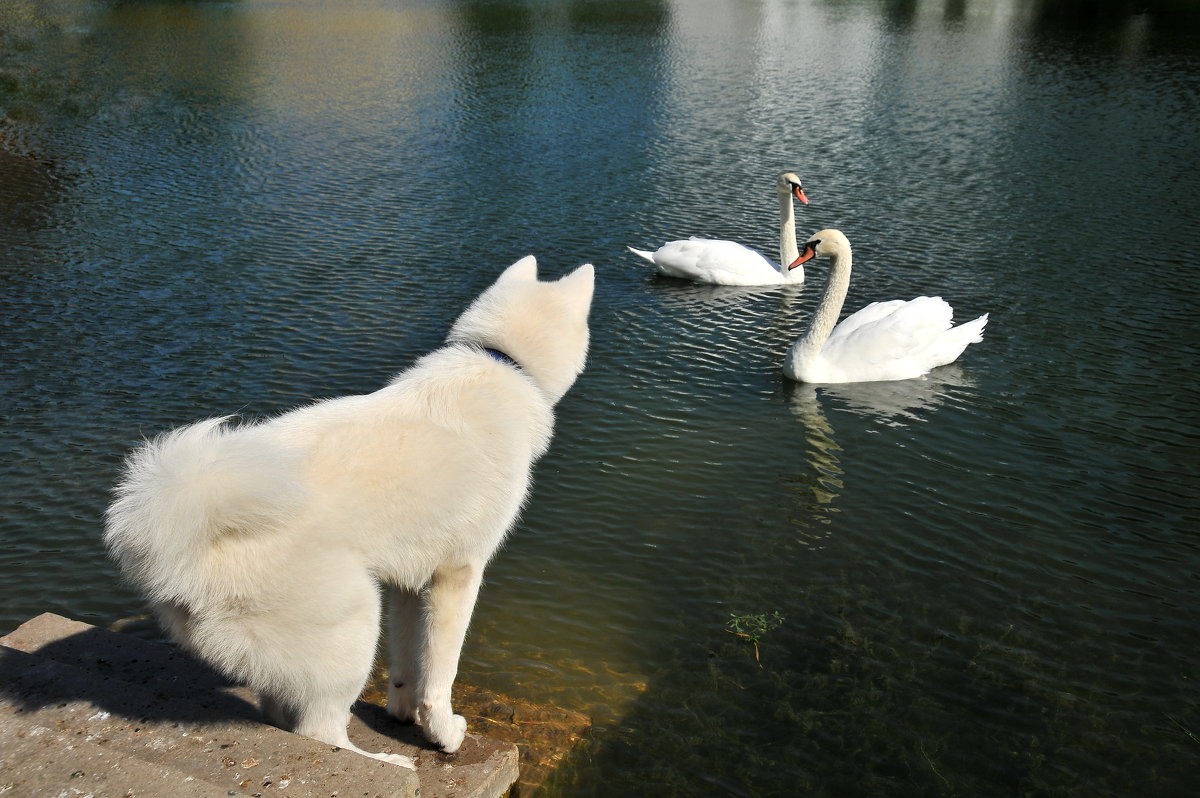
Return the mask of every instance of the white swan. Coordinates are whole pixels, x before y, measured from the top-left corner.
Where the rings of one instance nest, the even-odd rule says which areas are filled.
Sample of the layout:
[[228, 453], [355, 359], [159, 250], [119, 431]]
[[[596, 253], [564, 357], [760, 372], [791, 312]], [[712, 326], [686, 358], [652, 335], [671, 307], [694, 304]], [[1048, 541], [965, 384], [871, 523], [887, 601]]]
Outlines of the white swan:
[[952, 307], [939, 297], [919, 297], [910, 301], [897, 300], [873, 303], [837, 323], [849, 286], [851, 270], [851, 248], [848, 239], [839, 230], [825, 229], [810, 237], [796, 262], [803, 263], [815, 256], [830, 257], [831, 263], [827, 283], [806, 334], [792, 345], [782, 368], [787, 377], [805, 383], [844, 383], [911, 379], [922, 376], [933, 368], [953, 362], [970, 343], [981, 341], [988, 314], [956, 327], [951, 327]]
[[653, 263], [661, 274], [708, 284], [742, 286], [753, 286], [804, 282], [804, 271], [797, 261], [799, 253], [796, 237], [793, 197], [805, 204], [809, 202], [802, 188], [800, 179], [793, 173], [783, 173], [777, 181], [780, 222], [780, 265], [776, 265], [757, 252], [736, 242], [695, 237], [666, 243], [654, 252], [627, 247], [632, 252]]

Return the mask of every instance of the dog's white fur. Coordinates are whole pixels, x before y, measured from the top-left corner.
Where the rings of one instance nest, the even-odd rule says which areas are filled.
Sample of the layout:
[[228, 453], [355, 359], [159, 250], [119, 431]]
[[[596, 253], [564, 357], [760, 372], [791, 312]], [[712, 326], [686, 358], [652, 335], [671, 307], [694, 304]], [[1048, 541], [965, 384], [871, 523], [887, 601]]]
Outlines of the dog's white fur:
[[[196, 654], [259, 692], [265, 718], [276, 726], [411, 768], [407, 756], [361, 751], [347, 739], [349, 711], [371, 672], [380, 625], [381, 587], [389, 589], [391, 674], [387, 710], [401, 722], [419, 721], [428, 740], [451, 753], [461, 745], [467, 724], [451, 709], [451, 689], [483, 570], [519, 513], [529, 488], [531, 466], [550, 444], [555, 405], [583, 369], [588, 345], [587, 316], [593, 292], [594, 270], [587, 264], [555, 282], [540, 282], [532, 255], [514, 264], [457, 319], [445, 343], [375, 393], [323, 401], [258, 424], [234, 427], [225, 417], [207, 420], [166, 434], [132, 452], [107, 517], [105, 541], [130, 580], [145, 592], [170, 635]], [[497, 349], [516, 361], [516, 367], [484, 350]]]

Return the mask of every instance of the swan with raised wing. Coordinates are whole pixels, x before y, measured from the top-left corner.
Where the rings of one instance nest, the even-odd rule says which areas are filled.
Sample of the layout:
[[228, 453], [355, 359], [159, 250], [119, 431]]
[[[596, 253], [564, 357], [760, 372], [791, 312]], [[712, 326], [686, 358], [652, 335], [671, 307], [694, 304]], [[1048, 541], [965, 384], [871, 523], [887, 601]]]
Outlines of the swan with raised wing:
[[826, 229], [815, 234], [807, 240], [795, 263], [803, 264], [814, 257], [829, 257], [830, 270], [826, 285], [806, 334], [793, 344], [785, 359], [783, 370], [787, 377], [804, 383], [845, 383], [912, 379], [957, 359], [969, 344], [981, 341], [988, 313], [956, 327], [952, 327], [952, 307], [939, 297], [919, 297], [908, 301], [896, 300], [872, 303], [837, 323], [849, 286], [852, 260], [850, 243], [844, 234], [834, 229]]
[[776, 265], [756, 251], [736, 242], [695, 237], [668, 242], [652, 252], [628, 247], [630, 251], [654, 264], [663, 275], [716, 285], [753, 286], [804, 282], [804, 270], [797, 260], [799, 253], [797, 242], [793, 198], [805, 204], [809, 201], [796, 174], [788, 172], [781, 175], [776, 182], [780, 218], [779, 241], [780, 263]]

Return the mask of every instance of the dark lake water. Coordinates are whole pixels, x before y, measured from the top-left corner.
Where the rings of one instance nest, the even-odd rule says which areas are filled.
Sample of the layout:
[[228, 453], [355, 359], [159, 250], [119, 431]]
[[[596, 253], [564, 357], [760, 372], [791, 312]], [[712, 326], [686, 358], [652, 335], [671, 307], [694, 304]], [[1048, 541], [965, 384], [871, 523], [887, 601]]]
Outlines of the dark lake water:
[[[507, 263], [533, 252], [551, 276], [588, 260], [598, 267], [591, 366], [560, 407], [558, 434], [522, 523], [492, 566], [465, 651], [461, 679], [592, 715], [595, 727], [543, 789], [546, 796], [1014, 796], [1192, 796], [1200, 782], [1200, 158], [1200, 23], [1193, 2], [758, 0], [63, 2], [8, 1], [0, 17], [0, 629], [47, 610], [104, 625], [142, 610], [100, 547], [101, 516], [125, 450], [143, 436], [212, 414], [265, 415], [320, 397], [373, 390], [440, 341], [454, 317]], [[656, 278], [626, 249], [695, 234], [736, 239], [774, 256], [776, 175], [799, 172], [813, 203], [798, 210], [800, 234], [837, 226], [856, 246], [848, 311], [876, 299], [944, 295], [960, 321], [991, 313], [985, 340], [924, 380], [817, 388], [791, 385], [779, 373], [784, 352], [805, 327], [826, 274], [819, 262], [801, 289], [716, 289]], [[731, 614], [783, 618], [753, 646], [730, 631]]]

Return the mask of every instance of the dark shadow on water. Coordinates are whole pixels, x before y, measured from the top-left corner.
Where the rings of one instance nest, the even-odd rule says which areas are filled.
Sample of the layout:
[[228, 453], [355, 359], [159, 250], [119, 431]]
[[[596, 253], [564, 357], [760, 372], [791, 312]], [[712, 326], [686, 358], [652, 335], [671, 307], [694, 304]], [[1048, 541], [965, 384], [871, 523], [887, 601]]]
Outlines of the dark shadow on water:
[[785, 302], [798, 296], [805, 287], [803, 283], [783, 285], [733, 286], [699, 283], [655, 273], [647, 276], [646, 282], [653, 290], [661, 292], [664, 304], [675, 306], [682, 312], [692, 312], [714, 307], [734, 305], [745, 302], [749, 298], [765, 295], [778, 294]]
[[1144, 16], [1163, 22], [1200, 21], [1200, 6], [1190, 0], [1030, 0], [1028, 7], [1033, 19], [1040, 25], [1053, 25], [1064, 29], [1068, 28], [1101, 29], [1120, 27], [1128, 22], [1131, 16]]
[[52, 212], [58, 201], [61, 189], [53, 166], [37, 158], [8, 152], [3, 149], [4, 142], [0, 138], [0, 234], [12, 230], [31, 231], [49, 224]]
[[[848, 436], [839, 437], [829, 415], [845, 426], [857, 416], [885, 427], [910, 427], [918, 437], [931, 417], [954, 408], [956, 396], [974, 390], [969, 370], [956, 364], [937, 369], [921, 381], [835, 386], [789, 385], [782, 398], [807, 432], [789, 526], [760, 533], [752, 549], [723, 548], [726, 576], [712, 583], [708, 617], [683, 614], [654, 654], [659, 668], [646, 679], [646, 689], [617, 721], [593, 729], [543, 786], [537, 796], [834, 796], [1190, 795], [1195, 761], [1189, 710], [1181, 707], [1175, 722], [1170, 697], [1121, 693], [1081, 672], [1085, 657], [1116, 660], [1120, 644], [1080, 637], [1047, 653], [1041, 650], [1044, 631], [1017, 601], [988, 602], [986, 610], [966, 599], [989, 589], [976, 579], [955, 583], [954, 570], [890, 568], [885, 554], [868, 546], [841, 560], [822, 551], [821, 520], [838, 501]], [[763, 634], [759, 652], [723, 627], [728, 613], [781, 613], [784, 625]], [[883, 547], [905, 545], [882, 529], [853, 530]], [[676, 612], [669, 603], [646, 611]], [[772, 567], [754, 570], [756, 560]]]
[[1009, 636], [981, 634], [966, 619], [959, 628], [939, 628], [938, 608], [931, 603], [895, 613], [883, 606], [888, 592], [849, 573], [822, 583], [802, 588], [776, 586], [787, 622], [763, 637], [760, 668], [750, 646], [721, 632], [717, 617], [709, 630], [693, 630], [694, 640], [664, 653], [662, 669], [649, 679], [645, 693], [620, 721], [588, 735], [537, 795], [550, 796], [812, 796], [897, 796], [1130, 795], [1187, 796], [1193, 788], [1194, 745], [1179, 735], [1172, 742], [1160, 735], [1152, 712], [1135, 728], [1106, 702], [1092, 704], [1073, 695], [1054, 695], [1025, 658], [1025, 632], [1015, 623]]
[[478, 32], [490, 35], [512, 33], [549, 21], [565, 20], [571, 28], [580, 30], [621, 28], [632, 32], [644, 29], [657, 29], [667, 24], [670, 16], [666, 3], [655, 0], [576, 0], [572, 2], [552, 4], [529, 3], [518, 0], [476, 0], [458, 5], [458, 13], [463, 20]]

